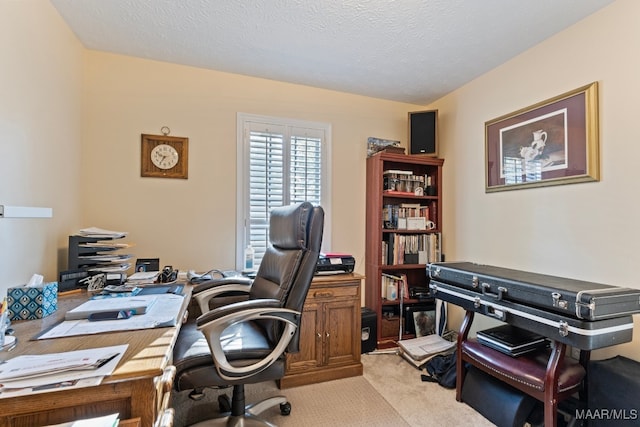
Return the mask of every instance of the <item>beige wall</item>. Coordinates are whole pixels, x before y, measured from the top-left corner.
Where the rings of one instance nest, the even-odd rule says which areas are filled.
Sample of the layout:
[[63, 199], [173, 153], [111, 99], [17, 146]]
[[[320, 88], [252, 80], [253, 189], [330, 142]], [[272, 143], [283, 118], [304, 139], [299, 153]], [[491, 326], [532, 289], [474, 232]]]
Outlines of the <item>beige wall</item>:
[[[111, 229], [129, 231], [129, 240], [137, 244], [132, 250], [138, 257], [160, 257], [161, 264], [170, 264], [180, 269], [235, 268], [236, 183], [236, 114], [240, 112], [330, 123], [332, 127], [332, 202], [326, 218], [332, 222], [331, 250], [353, 253], [359, 270], [364, 271], [364, 228], [366, 140], [368, 136], [406, 140], [406, 114], [418, 106], [207, 70], [98, 52], [89, 50], [85, 67], [86, 82], [84, 102], [85, 120], [82, 200], [87, 224]], [[169, 126], [172, 136], [189, 137], [189, 179], [140, 178], [140, 133], [160, 134], [161, 126]]]
[[[640, 14], [640, 3], [632, 0], [619, 0], [608, 7], [477, 79], [434, 104], [439, 110], [442, 144], [440, 153], [445, 159], [445, 250], [449, 260], [466, 260], [610, 284], [639, 288], [638, 272], [640, 229], [637, 225], [640, 202], [638, 195], [638, 161], [640, 150], [637, 133], [638, 111], [636, 96], [640, 96], [640, 58], [635, 52], [640, 43], [640, 27], [636, 24]], [[484, 191], [484, 122], [579, 87], [597, 80], [600, 90], [601, 182], [501, 192], [488, 194]], [[640, 337], [635, 342], [596, 352], [595, 356], [620, 353], [640, 360]]]
[[0, 204], [18, 206], [41, 206], [53, 208], [53, 219], [0, 219], [0, 297], [4, 296], [6, 287], [27, 282], [33, 273], [44, 274], [46, 280], [56, 281], [59, 268], [66, 268], [66, 258], [63, 259], [68, 231], [77, 229], [80, 223], [81, 206], [79, 196], [82, 110], [81, 105], [83, 48], [49, 2], [37, 1], [0, 1], [0, 127]]
[[[56, 280], [58, 272], [67, 266], [67, 236], [84, 227], [93, 226], [130, 232], [127, 241], [136, 245], [131, 251], [138, 257], [155, 257], [180, 269], [234, 268], [236, 205], [236, 113], [241, 112], [327, 122], [332, 124], [332, 206], [326, 217], [332, 222], [331, 249], [354, 253], [360, 271], [364, 264], [364, 188], [366, 140], [369, 136], [406, 140], [406, 114], [418, 106], [153, 61], [84, 50], [48, 2], [0, 2], [3, 53], [1, 66], [11, 72], [5, 83], [9, 96], [0, 98], [3, 156], [0, 204], [53, 206], [54, 220], [1, 220], [2, 275], [0, 290], [25, 282], [35, 272], [44, 274], [46, 280]], [[140, 133], [159, 134], [161, 126], [169, 126], [171, 135], [189, 137], [189, 180], [140, 178]]]

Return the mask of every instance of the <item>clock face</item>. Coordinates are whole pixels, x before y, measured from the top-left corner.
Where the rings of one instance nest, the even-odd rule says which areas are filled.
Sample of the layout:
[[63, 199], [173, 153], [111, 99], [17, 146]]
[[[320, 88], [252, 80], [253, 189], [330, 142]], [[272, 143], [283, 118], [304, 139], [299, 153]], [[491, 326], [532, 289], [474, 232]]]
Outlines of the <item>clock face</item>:
[[161, 169], [165, 170], [173, 168], [177, 164], [179, 160], [179, 156], [178, 152], [175, 148], [170, 145], [166, 144], [161, 144], [156, 146], [152, 149], [150, 154], [152, 163], [157, 167]]

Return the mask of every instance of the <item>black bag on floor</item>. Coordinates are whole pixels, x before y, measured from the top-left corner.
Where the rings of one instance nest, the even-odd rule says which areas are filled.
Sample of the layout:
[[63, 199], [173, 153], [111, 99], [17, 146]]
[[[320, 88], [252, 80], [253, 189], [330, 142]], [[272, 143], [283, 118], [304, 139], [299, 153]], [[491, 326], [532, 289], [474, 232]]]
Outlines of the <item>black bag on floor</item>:
[[452, 389], [456, 387], [456, 360], [457, 362], [456, 351], [445, 355], [438, 355], [429, 360], [425, 365], [428, 375], [421, 375], [422, 381], [435, 382], [446, 388]]

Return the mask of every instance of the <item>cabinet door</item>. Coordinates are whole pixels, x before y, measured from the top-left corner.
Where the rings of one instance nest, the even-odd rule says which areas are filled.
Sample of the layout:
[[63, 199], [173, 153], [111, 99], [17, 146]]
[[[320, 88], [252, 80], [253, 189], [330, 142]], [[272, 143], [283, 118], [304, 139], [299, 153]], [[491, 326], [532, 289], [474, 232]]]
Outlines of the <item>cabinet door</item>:
[[332, 302], [328, 302], [324, 304], [325, 355], [324, 359], [327, 365], [349, 364], [355, 362], [359, 362], [361, 339], [361, 320], [359, 314], [359, 302], [351, 299]]
[[323, 340], [322, 321], [322, 311], [320, 305], [308, 299], [305, 304], [303, 310], [300, 328], [299, 345], [299, 353], [288, 353], [286, 372], [290, 374], [304, 371], [318, 367], [322, 365], [322, 344]]

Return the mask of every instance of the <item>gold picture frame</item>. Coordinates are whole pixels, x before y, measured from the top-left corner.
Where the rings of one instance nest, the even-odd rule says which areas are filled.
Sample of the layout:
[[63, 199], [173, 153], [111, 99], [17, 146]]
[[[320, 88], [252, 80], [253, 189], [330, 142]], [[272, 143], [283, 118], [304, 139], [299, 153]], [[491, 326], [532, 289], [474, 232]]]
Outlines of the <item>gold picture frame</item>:
[[494, 119], [485, 123], [485, 191], [490, 192], [584, 182], [599, 181], [599, 148], [598, 83], [595, 82], [512, 113]]

